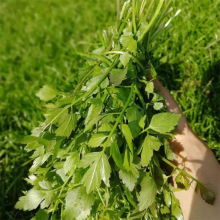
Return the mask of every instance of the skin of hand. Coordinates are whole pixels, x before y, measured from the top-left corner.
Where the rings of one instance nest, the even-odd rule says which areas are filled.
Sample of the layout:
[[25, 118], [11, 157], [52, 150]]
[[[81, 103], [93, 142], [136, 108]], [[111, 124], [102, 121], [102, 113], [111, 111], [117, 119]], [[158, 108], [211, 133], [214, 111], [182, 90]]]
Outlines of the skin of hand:
[[179, 199], [184, 218], [184, 220], [216, 220], [220, 219], [220, 166], [214, 155], [210, 149], [206, 145], [202, 140], [197, 137], [188, 124], [187, 121], [178, 105], [167, 89], [162, 86], [158, 79], [153, 80], [153, 81], [156, 88], [162, 95], [165, 99], [167, 110], [172, 113], [177, 113], [182, 115], [179, 122], [178, 126], [174, 135], [175, 139], [170, 142], [170, 146], [173, 151], [177, 156], [175, 162], [179, 168], [183, 169], [200, 181], [210, 190], [215, 193], [215, 200], [214, 205], [207, 204], [201, 197], [199, 193], [195, 193], [196, 182], [193, 182], [188, 190], [184, 190], [177, 192], [175, 192], [175, 196]]

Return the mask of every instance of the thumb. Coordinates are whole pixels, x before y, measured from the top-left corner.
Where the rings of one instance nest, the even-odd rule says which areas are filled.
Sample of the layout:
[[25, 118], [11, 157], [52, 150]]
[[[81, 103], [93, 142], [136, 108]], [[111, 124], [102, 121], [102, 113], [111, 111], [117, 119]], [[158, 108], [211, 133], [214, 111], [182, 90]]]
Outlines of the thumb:
[[172, 96], [168, 90], [162, 86], [162, 85], [158, 79], [154, 79], [156, 80], [153, 80], [153, 82], [156, 88], [162, 95], [166, 102], [166, 106], [168, 111], [172, 113], [182, 114], [182, 112], [177, 103]]

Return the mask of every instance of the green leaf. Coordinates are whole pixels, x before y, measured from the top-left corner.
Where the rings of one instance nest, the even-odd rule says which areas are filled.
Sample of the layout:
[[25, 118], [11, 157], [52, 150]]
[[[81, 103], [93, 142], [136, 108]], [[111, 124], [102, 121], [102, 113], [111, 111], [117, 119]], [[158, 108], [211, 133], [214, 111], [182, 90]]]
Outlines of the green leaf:
[[140, 128], [139, 123], [141, 119], [143, 116], [143, 112], [142, 108], [140, 111], [136, 106], [132, 105], [134, 106], [129, 107], [126, 112], [126, 117], [128, 121], [128, 125], [131, 131], [133, 138], [135, 138], [139, 135], [141, 131], [141, 126]]
[[200, 193], [203, 200], [207, 203], [213, 205], [215, 200], [215, 194], [211, 191], [205, 187], [205, 186], [198, 183], [197, 182], [196, 189], [196, 193], [199, 189], [200, 191]]
[[40, 98], [40, 99], [44, 101], [48, 101], [56, 97], [57, 93], [57, 91], [53, 89], [46, 85], [44, 85], [43, 88], [40, 89], [36, 94], [36, 96]]
[[157, 190], [156, 183], [155, 183], [153, 178], [148, 175], [150, 174], [146, 174], [146, 175], [142, 181], [141, 184], [141, 189], [140, 194], [138, 199], [139, 203], [139, 209], [140, 211], [147, 210], [155, 201]]
[[77, 151], [75, 152], [74, 152], [69, 156], [67, 157], [65, 163], [64, 161], [64, 166], [63, 166], [65, 174], [66, 174], [71, 171], [73, 172], [75, 169], [78, 163], [80, 158], [79, 159], [79, 155]]
[[63, 214], [63, 220], [86, 220], [91, 211], [92, 207], [94, 203], [94, 196], [91, 194], [87, 194], [85, 189], [84, 187], [80, 187], [67, 192], [67, 194], [65, 200], [65, 208]]
[[90, 106], [85, 120], [84, 122], [85, 126], [85, 131], [89, 130], [95, 123], [97, 123], [100, 118], [99, 116], [101, 113], [103, 108], [103, 104], [101, 99], [100, 98], [98, 102], [96, 99], [96, 102]]
[[25, 196], [20, 197], [18, 202], [16, 203], [15, 208], [18, 209], [23, 209], [24, 211], [29, 210], [29, 211], [32, 210], [36, 209], [45, 198], [45, 193], [42, 191], [34, 189], [32, 189], [28, 191]]
[[124, 155], [123, 168], [129, 171], [130, 171], [133, 160], [133, 156], [128, 148], [126, 146], [126, 149]]
[[140, 119], [139, 124], [139, 125], [143, 130], [145, 126], [146, 115], [145, 115]]
[[159, 110], [163, 108], [163, 106], [164, 106], [162, 102], [155, 102], [153, 106], [153, 107], [155, 110]]
[[56, 143], [55, 147], [54, 145], [52, 160], [53, 162], [55, 160], [59, 152], [62, 141], [60, 140], [59, 139]]
[[146, 91], [148, 95], [149, 98], [149, 94], [150, 94], [154, 92], [154, 86], [153, 82], [146, 82], [145, 92]]
[[182, 220], [184, 219], [182, 213], [180, 206], [180, 204], [178, 200], [178, 199], [175, 198], [174, 194], [172, 194], [172, 199], [171, 208], [171, 212], [172, 216], [176, 217], [177, 220]]
[[163, 195], [165, 204], [169, 207], [170, 207], [172, 201], [171, 200], [171, 193], [169, 191], [165, 190], [163, 190]]
[[86, 85], [82, 87], [83, 92], [84, 91], [88, 91], [92, 89], [91, 88], [97, 84], [100, 80], [102, 77], [102, 75], [97, 75], [99, 76], [96, 76], [92, 78], [88, 81], [87, 81]]
[[48, 220], [49, 218], [49, 216], [46, 210], [40, 210], [35, 214], [37, 215], [30, 220]]
[[38, 167], [39, 167], [44, 164], [51, 155], [51, 153], [49, 152], [45, 153], [47, 154], [43, 154], [43, 155], [38, 157], [34, 160], [32, 165], [29, 171], [32, 172], [36, 171]]
[[127, 69], [113, 69], [110, 74], [110, 82], [116, 86], [120, 85], [122, 81], [126, 79]]
[[124, 52], [121, 56], [120, 54], [120, 60], [124, 67], [126, 67], [130, 59], [129, 53], [128, 52]]
[[65, 120], [60, 120], [58, 124], [58, 128], [55, 132], [57, 136], [69, 137], [72, 131], [74, 131], [77, 125], [77, 119], [75, 115], [71, 114], [67, 114], [64, 119]]
[[25, 150], [29, 152], [30, 151], [35, 150], [41, 147], [42, 146], [44, 145], [41, 144], [37, 142], [39, 141], [34, 141], [32, 142], [31, 142], [28, 144], [27, 145], [25, 148]]
[[68, 111], [62, 108], [51, 108], [49, 109], [48, 109], [46, 113], [44, 115], [46, 119], [45, 123], [48, 124], [52, 123], [53, 124], [57, 123], [58, 121], [59, 123], [59, 120], [63, 119], [68, 115]]
[[133, 164], [131, 164], [131, 169], [129, 171], [125, 170], [120, 170], [119, 172], [119, 176], [125, 186], [131, 191], [133, 191], [134, 188], [136, 184], [139, 177], [139, 173], [135, 165]]
[[151, 121], [149, 127], [153, 130], [160, 133], [166, 133], [172, 131], [178, 123], [181, 116], [180, 114], [164, 113], [160, 113], [153, 116]]
[[161, 145], [162, 145], [161, 141], [157, 138], [153, 136], [149, 135], [147, 135], [146, 139], [145, 137], [146, 144], [154, 150], [157, 151], [159, 150]]
[[126, 124], [122, 124], [121, 127], [122, 132], [125, 138], [131, 153], [133, 154], [133, 147], [132, 138], [133, 140], [132, 134], [128, 125]]
[[189, 190], [190, 184], [189, 179], [181, 173], [180, 173], [176, 176], [175, 181], [176, 183], [178, 188], [187, 190], [188, 188]]
[[144, 217], [145, 213], [144, 211], [133, 210], [135, 211], [133, 212], [132, 213], [129, 217], [128, 219], [130, 220], [134, 220], [141, 219]]
[[95, 190], [97, 186], [98, 187], [99, 187], [101, 183], [101, 180], [103, 180], [108, 187], [109, 183], [109, 179], [111, 171], [111, 168], [106, 155], [104, 153], [100, 152], [100, 156], [96, 158], [96, 159], [94, 162], [87, 171], [83, 177], [82, 181], [84, 185], [86, 188], [87, 193], [91, 193], [90, 192]]
[[141, 156], [141, 161], [143, 166], [148, 166], [149, 163], [153, 155], [153, 150], [154, 150], [158, 151], [160, 147], [162, 144], [159, 139], [153, 136], [149, 135], [147, 135], [143, 143], [142, 149], [143, 148]]
[[98, 131], [101, 132], [110, 132], [111, 131], [113, 126], [109, 123], [101, 123], [103, 124], [99, 127]]
[[92, 147], [99, 147], [104, 141], [104, 140], [109, 136], [104, 133], [96, 133], [98, 134], [94, 134], [90, 139], [88, 143], [89, 146]]
[[160, 209], [161, 214], [166, 214], [170, 213], [170, 211], [168, 207], [166, 206], [162, 206]]
[[128, 122], [132, 122], [133, 121], [138, 120], [138, 123], [143, 116], [143, 112], [140, 110], [134, 105], [130, 107], [126, 110], [126, 117], [128, 121]]
[[83, 156], [82, 160], [79, 162], [78, 167], [81, 168], [86, 168], [91, 165], [94, 161], [99, 159], [100, 155], [100, 152], [91, 152], [93, 153], [89, 153]]
[[119, 148], [116, 142], [114, 141], [111, 146], [111, 154], [113, 159], [118, 167], [121, 168], [123, 167], [123, 162], [122, 157], [120, 153]]
[[176, 159], [177, 156], [174, 154], [170, 147], [170, 144], [169, 143], [165, 138], [164, 142], [164, 146], [165, 152], [167, 159], [172, 160]]
[[140, 39], [140, 37], [144, 32], [146, 29], [148, 25], [148, 22], [146, 21], [142, 21], [139, 28], [137, 32], [138, 39]]
[[153, 149], [150, 147], [149, 146], [147, 143], [147, 142], [144, 141], [143, 145], [143, 149], [141, 155], [141, 160], [142, 166], [148, 166], [151, 159], [153, 155]]
[[125, 50], [130, 51], [128, 52], [136, 53], [137, 49], [137, 43], [133, 38], [133, 34], [130, 32], [129, 32], [125, 33], [125, 34], [121, 36], [120, 41], [120, 42]]

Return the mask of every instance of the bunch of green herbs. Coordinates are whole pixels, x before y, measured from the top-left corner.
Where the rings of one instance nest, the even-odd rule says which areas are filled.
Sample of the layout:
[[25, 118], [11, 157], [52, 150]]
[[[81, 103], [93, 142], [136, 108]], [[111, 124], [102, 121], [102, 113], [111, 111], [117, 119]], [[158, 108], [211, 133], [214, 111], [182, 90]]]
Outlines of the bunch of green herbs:
[[197, 188], [207, 203], [213, 203], [214, 195], [200, 182], [170, 162], [175, 158], [169, 146], [168, 140], [173, 138], [172, 132], [178, 123], [180, 115], [168, 113], [165, 109], [162, 97], [155, 92], [153, 82], [149, 78], [150, 71], [154, 80], [156, 73], [151, 61], [156, 37], [167, 27], [173, 17], [168, 18], [170, 12], [169, 1], [163, 0], [148, 1], [126, 1], [121, 9], [116, 26], [104, 31], [101, 37], [102, 46], [89, 54], [78, 53], [88, 59], [86, 65], [79, 73], [79, 83], [65, 92], [58, 92], [49, 86], [45, 86], [36, 94], [46, 104], [45, 121], [32, 131], [32, 135], [24, 139], [22, 143], [27, 143], [26, 150], [34, 153], [31, 157], [33, 161], [29, 177], [25, 180], [34, 186], [22, 196], [16, 205], [17, 209], [32, 210], [41, 207], [34, 218], [45, 219], [107, 219], [183, 219], [178, 201], [173, 194], [174, 188], [170, 180], [171, 176], [165, 169], [164, 162], [174, 168], [174, 172], [178, 173], [176, 179], [177, 188], [188, 189], [192, 180], [197, 182]]

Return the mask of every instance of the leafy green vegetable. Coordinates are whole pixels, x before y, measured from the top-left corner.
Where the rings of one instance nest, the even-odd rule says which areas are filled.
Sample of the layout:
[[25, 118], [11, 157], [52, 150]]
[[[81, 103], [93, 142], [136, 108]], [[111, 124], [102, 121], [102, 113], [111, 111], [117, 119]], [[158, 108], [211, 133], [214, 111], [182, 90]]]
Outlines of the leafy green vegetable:
[[131, 153], [133, 154], [133, 147], [132, 138], [133, 140], [132, 134], [128, 125], [126, 124], [122, 124], [121, 127], [122, 132], [125, 138]]
[[[22, 196], [15, 206], [19, 209], [30, 210], [39, 208], [45, 211], [37, 213], [36, 217], [56, 219], [110, 219], [133, 218], [137, 217], [141, 219], [181, 219], [181, 212], [178, 201], [173, 194], [173, 187], [169, 183], [170, 176], [163, 171], [166, 167], [160, 161], [165, 162], [180, 172], [176, 179], [177, 187], [187, 189], [189, 185], [188, 179], [197, 180], [171, 163], [168, 159], [174, 159], [168, 144], [168, 139], [173, 137], [171, 133], [178, 124], [180, 115], [164, 112], [159, 96], [154, 90], [153, 81], [146, 80], [150, 70], [156, 78], [156, 72], [151, 61], [155, 35], [160, 31], [166, 28], [166, 23], [169, 18], [165, 16], [169, 10], [169, 1], [159, 0], [148, 3], [134, 0], [125, 2], [115, 28], [111, 28], [101, 36], [102, 46], [88, 55], [82, 54], [88, 61], [84, 63], [88, 70], [79, 80], [75, 87], [58, 94], [48, 87], [44, 87], [38, 92], [38, 96], [45, 102], [45, 122], [40, 124], [33, 132], [27, 143], [26, 149], [32, 152], [33, 163], [29, 171], [31, 175], [26, 179], [33, 187]], [[206, 193], [205, 188], [199, 188], [203, 198], [211, 203], [211, 193]]]
[[[15, 207], [15, 208], [20, 209], [27, 210], [31, 210], [36, 209], [41, 203], [41, 207], [44, 208], [48, 206], [48, 204], [45, 204], [51, 201], [47, 201], [51, 199], [50, 192], [39, 190], [32, 189], [28, 191], [25, 196], [20, 197], [20, 198]], [[41, 202], [44, 200], [44, 203]]]
[[67, 114], [66, 116], [65, 114], [64, 120], [60, 120], [58, 124], [59, 124], [59, 125], [58, 129], [55, 132], [57, 136], [61, 136], [68, 137], [70, 136], [71, 132], [75, 130], [77, 122], [77, 118], [72, 114]]
[[121, 70], [123, 69], [113, 69], [110, 74], [110, 82], [114, 84], [116, 86], [120, 85], [123, 80], [125, 80], [127, 72], [127, 69]]
[[86, 188], [86, 192], [89, 194], [90, 192], [95, 190], [96, 188], [100, 186], [101, 182], [102, 179], [108, 187], [109, 183], [109, 179], [111, 171], [111, 167], [110, 166], [106, 155], [102, 153], [101, 152], [87, 171], [82, 179], [82, 181]]
[[141, 159], [142, 165], [147, 166], [148, 166], [149, 163], [153, 155], [153, 150], [158, 151], [160, 147], [162, 144], [159, 139], [153, 136], [149, 135], [147, 135], [143, 143], [143, 148], [141, 156]]
[[116, 164], [119, 168], [123, 168], [123, 161], [120, 153], [119, 148], [116, 142], [113, 142], [111, 146], [111, 154]]
[[153, 116], [151, 122], [149, 126], [151, 129], [160, 133], [167, 133], [173, 130], [177, 124], [179, 120], [181, 115], [180, 114], [164, 113], [160, 113]]
[[54, 98], [56, 97], [57, 93], [57, 91], [53, 89], [46, 85], [44, 85], [43, 88], [38, 91], [36, 95], [37, 96], [42, 100], [45, 101], [49, 101]]
[[120, 60], [124, 67], [126, 67], [129, 61], [130, 61], [130, 57], [128, 52], [124, 52], [121, 56], [120, 54]]
[[94, 134], [90, 139], [88, 143], [89, 146], [92, 147], [99, 147], [104, 141], [107, 137], [107, 135], [103, 133], [96, 133], [98, 134]]
[[139, 175], [139, 173], [137, 169], [133, 163], [131, 166], [131, 169], [129, 171], [125, 170], [120, 170], [119, 175], [119, 176], [123, 183], [124, 184], [127, 186], [130, 191], [134, 191], [133, 190], [137, 182]]
[[66, 198], [65, 197], [66, 205], [63, 215], [63, 219], [67, 220], [71, 220], [75, 219], [79, 220], [80, 219], [86, 219], [89, 214], [90, 214], [92, 207], [92, 206], [94, 203], [94, 198], [92, 195], [88, 195], [86, 192], [84, 187], [80, 187], [72, 190], [68, 192]]
[[142, 211], [148, 209], [155, 201], [156, 194], [157, 192], [157, 188], [154, 179], [148, 175], [146, 175], [142, 181], [141, 184], [141, 188], [140, 195], [138, 201], [139, 199], [139, 210]]

